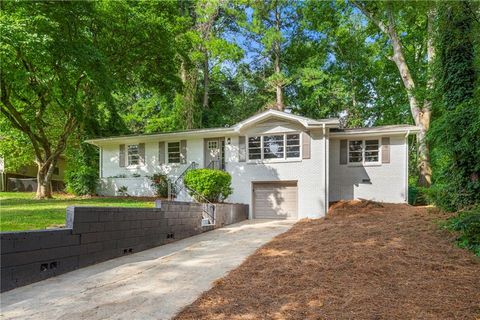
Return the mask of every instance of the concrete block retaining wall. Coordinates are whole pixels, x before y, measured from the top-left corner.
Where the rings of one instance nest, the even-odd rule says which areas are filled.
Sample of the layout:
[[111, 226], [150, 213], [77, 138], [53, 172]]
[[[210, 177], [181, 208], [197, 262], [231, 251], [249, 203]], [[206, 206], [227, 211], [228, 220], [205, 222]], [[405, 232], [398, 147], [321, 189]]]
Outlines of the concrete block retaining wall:
[[101, 207], [67, 207], [66, 229], [45, 230], [20, 232], [9, 232], [1, 233], [1, 292], [9, 290], [83, 267], [121, 256], [137, 252], [188, 237], [226, 225], [248, 219], [248, 205], [238, 204], [215, 204], [216, 222], [215, 227], [201, 227], [202, 205], [194, 203], [180, 202], [163, 202], [157, 204], [157, 208], [123, 208]]

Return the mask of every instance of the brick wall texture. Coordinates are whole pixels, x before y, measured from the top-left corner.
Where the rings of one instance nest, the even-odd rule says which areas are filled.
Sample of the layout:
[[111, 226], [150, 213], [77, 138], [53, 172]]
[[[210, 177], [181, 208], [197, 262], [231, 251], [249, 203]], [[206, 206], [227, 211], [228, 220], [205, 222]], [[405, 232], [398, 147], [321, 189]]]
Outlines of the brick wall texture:
[[122, 208], [100, 207], [67, 207], [66, 229], [17, 232], [6, 232], [0, 234], [1, 251], [1, 292], [5, 291], [110, 259], [137, 252], [202, 233], [220, 227], [248, 219], [248, 205], [240, 204], [215, 204], [216, 220], [215, 226], [201, 227], [202, 205], [194, 203], [167, 201], [156, 204], [157, 208]]

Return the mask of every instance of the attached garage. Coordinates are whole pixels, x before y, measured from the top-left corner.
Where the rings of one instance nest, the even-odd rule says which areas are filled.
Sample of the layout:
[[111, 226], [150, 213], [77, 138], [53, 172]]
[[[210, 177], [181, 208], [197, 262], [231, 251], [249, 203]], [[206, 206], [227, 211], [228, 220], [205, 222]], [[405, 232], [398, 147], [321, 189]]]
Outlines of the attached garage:
[[259, 182], [253, 183], [253, 216], [257, 219], [296, 219], [298, 215], [298, 202], [297, 181], [280, 181], [278, 182]]

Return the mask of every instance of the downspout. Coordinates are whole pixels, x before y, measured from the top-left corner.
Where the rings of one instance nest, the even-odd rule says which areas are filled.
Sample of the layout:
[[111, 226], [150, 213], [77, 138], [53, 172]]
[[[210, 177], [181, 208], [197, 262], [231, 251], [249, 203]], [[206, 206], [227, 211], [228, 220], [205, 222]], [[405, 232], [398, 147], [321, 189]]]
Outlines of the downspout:
[[406, 149], [405, 162], [406, 167], [405, 170], [405, 201], [408, 205], [409, 198], [408, 197], [408, 181], [409, 163], [409, 154], [408, 141], [408, 137], [410, 133], [410, 130], [408, 130], [405, 136], [405, 145]]
[[103, 177], [103, 147], [99, 147], [99, 174], [101, 180]]
[[327, 214], [329, 205], [329, 194], [328, 190], [329, 186], [329, 179], [328, 166], [329, 162], [328, 155], [329, 155], [326, 134], [327, 132], [325, 123], [323, 123], [323, 136], [324, 156], [324, 180], [325, 178], [324, 185], [324, 194], [325, 210], [324, 208], [325, 215]]

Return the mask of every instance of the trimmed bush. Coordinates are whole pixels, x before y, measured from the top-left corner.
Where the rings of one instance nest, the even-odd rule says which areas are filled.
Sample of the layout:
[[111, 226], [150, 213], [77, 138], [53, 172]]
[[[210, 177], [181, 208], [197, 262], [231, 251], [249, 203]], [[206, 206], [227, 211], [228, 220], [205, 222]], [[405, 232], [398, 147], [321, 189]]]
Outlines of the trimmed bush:
[[216, 202], [225, 200], [233, 191], [231, 187], [231, 175], [221, 170], [209, 169], [195, 169], [187, 172], [184, 178], [184, 182], [186, 187], [194, 191], [189, 194], [198, 201], [202, 202], [206, 199], [211, 202]]

